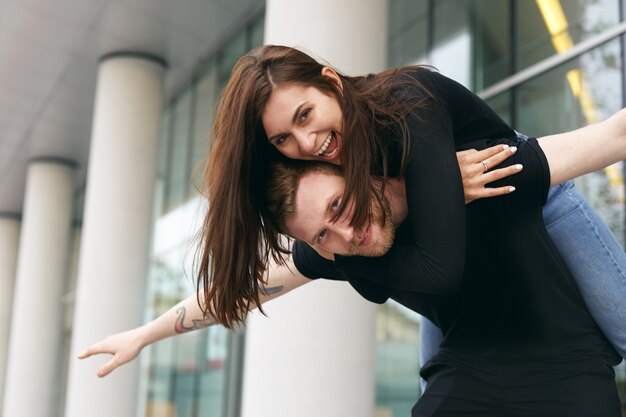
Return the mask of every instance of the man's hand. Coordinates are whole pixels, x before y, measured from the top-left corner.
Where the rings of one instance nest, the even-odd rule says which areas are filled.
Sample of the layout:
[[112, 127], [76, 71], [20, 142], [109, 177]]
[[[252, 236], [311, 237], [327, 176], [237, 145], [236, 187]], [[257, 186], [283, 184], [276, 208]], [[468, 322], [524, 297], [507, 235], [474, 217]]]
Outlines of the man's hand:
[[484, 187], [485, 185], [520, 172], [521, 165], [514, 165], [499, 169], [492, 169], [511, 156], [516, 152], [517, 148], [504, 145], [497, 145], [492, 147], [479, 151], [473, 149], [457, 152], [457, 157], [462, 177], [466, 204], [481, 198], [498, 196], [508, 194], [514, 191], [514, 187], [507, 186], [495, 188]]

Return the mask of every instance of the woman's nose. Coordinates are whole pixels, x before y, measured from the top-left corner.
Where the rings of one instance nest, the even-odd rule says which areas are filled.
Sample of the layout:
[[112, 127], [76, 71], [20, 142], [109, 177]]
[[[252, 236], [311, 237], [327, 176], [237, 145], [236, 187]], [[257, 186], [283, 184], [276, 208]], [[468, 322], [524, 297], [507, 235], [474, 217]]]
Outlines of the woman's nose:
[[307, 155], [312, 155], [318, 150], [316, 147], [316, 139], [317, 135], [313, 132], [298, 132], [295, 136], [297, 142], [301, 153]]

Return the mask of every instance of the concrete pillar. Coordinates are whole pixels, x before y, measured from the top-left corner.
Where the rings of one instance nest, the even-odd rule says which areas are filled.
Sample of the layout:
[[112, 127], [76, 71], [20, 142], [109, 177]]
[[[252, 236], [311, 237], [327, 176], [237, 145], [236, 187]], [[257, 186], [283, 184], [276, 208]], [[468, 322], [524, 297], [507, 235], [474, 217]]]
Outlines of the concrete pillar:
[[9, 332], [11, 320], [11, 313], [13, 302], [14, 287], [17, 264], [20, 226], [20, 216], [16, 214], [0, 213], [0, 411], [3, 407], [4, 384], [6, 369], [9, 338]]
[[[300, 417], [367, 417], [373, 415], [375, 398], [375, 306], [365, 301], [346, 283], [325, 282], [319, 280], [267, 304], [268, 318], [256, 314], [248, 320], [246, 342], [242, 413], [243, 417], [290, 417], [296, 415]], [[268, 0], [266, 6], [265, 43], [292, 46], [319, 57], [347, 75], [356, 75], [383, 70], [386, 63], [387, 5], [385, 0], [305, 0], [296, 2], [289, 0]]]
[[15, 285], [4, 397], [4, 417], [47, 417], [55, 414], [58, 389], [59, 361], [58, 348], [60, 344], [62, 307], [61, 300], [65, 277], [72, 210], [73, 178], [74, 163], [53, 158], [45, 159], [32, 160], [29, 164]]
[[[154, 190], [162, 97], [162, 83], [165, 64], [161, 59], [143, 54], [123, 53], [102, 57], [99, 67], [88, 172], [82, 238], [78, 271], [71, 354], [73, 358], [93, 343], [110, 334], [135, 327], [142, 322], [144, 293], [152, 228]], [[101, 381], [96, 376], [96, 370], [111, 357], [102, 356], [83, 361], [71, 360], [66, 405], [66, 417], [128, 417], [136, 415], [139, 361], [132, 362]]]

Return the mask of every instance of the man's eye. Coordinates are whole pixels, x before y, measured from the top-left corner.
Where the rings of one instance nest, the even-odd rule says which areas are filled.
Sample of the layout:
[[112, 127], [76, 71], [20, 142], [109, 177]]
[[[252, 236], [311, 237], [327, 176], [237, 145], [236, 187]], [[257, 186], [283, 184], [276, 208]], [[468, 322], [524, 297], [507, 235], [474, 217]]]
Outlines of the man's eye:
[[325, 230], [324, 230], [320, 232], [318, 236], [317, 240], [320, 241], [325, 237], [327, 231]]

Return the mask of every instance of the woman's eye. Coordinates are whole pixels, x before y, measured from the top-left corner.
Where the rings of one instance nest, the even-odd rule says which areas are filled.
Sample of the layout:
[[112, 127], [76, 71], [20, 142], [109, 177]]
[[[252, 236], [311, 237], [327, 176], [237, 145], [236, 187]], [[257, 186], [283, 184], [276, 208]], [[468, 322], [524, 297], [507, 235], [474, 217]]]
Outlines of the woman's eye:
[[318, 238], [317, 240], [320, 241], [324, 238], [326, 234], [326, 230], [324, 230], [319, 233]]
[[340, 196], [339, 198], [338, 196], [333, 202], [331, 206], [331, 209], [335, 210], [336, 209], [339, 207], [341, 200]]
[[311, 111], [311, 109], [305, 109], [300, 115], [300, 120], [301, 122], [306, 120], [308, 117]]
[[278, 137], [274, 140], [274, 145], [277, 146], [281, 145], [282, 144], [287, 140], [288, 136], [287, 135], [283, 135]]

